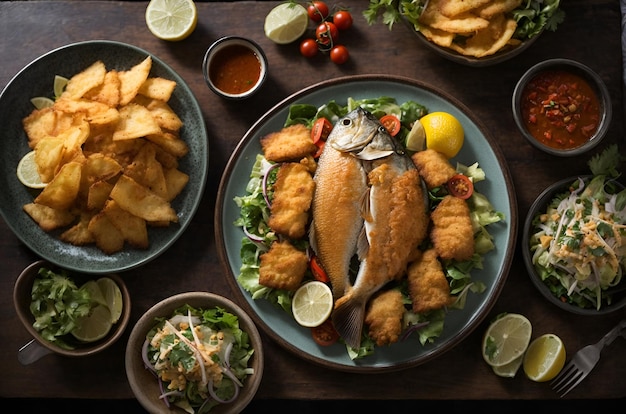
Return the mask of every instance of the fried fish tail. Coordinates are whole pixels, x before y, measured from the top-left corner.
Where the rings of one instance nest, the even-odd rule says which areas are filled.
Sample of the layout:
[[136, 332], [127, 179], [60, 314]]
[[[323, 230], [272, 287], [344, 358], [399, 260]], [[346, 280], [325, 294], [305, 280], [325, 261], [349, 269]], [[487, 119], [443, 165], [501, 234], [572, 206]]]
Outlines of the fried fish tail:
[[335, 306], [331, 317], [336, 330], [349, 346], [356, 349], [360, 347], [366, 306], [368, 297], [360, 296], [355, 296], [350, 293], [348, 293], [335, 302]]

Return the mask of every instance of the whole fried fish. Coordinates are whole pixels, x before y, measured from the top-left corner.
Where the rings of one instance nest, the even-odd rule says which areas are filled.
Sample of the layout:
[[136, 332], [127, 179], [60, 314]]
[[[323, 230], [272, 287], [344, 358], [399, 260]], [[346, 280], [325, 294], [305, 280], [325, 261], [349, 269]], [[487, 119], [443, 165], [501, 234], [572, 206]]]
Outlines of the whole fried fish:
[[[332, 315], [333, 324], [347, 344], [354, 348], [360, 346], [366, 304], [373, 295], [389, 282], [404, 274], [410, 255], [426, 236], [428, 219], [420, 177], [413, 163], [403, 150], [374, 116], [361, 108], [357, 108], [337, 122], [328, 140], [316, 173], [316, 193], [333, 192], [337, 197], [314, 200], [313, 209], [313, 218], [317, 252], [327, 273], [330, 268], [337, 272], [331, 278], [331, 283], [342, 283], [343, 291], [335, 289], [336, 302]], [[349, 283], [348, 266], [355, 251], [361, 263], [354, 284]], [[346, 181], [337, 160], [347, 163], [346, 159], [352, 159], [351, 167], [356, 174], [350, 182]], [[339, 202], [342, 192], [350, 192], [350, 212], [338, 211], [346, 205]], [[320, 254], [322, 250], [320, 242], [323, 238], [327, 243], [326, 248], [334, 253], [324, 256]], [[317, 222], [319, 218], [330, 214], [332, 218], [324, 217], [329, 226], [322, 226]], [[343, 232], [349, 222], [349, 239]], [[337, 220], [338, 213], [342, 216], [342, 220]]]

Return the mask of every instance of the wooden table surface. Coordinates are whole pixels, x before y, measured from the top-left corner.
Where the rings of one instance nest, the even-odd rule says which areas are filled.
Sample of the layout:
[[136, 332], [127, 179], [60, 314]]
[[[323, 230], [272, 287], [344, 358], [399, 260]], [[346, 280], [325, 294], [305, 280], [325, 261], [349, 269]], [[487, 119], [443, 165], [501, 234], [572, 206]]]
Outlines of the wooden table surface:
[[[607, 142], [624, 144], [624, 113], [622, 85], [621, 18], [618, 2], [611, 0], [569, 0], [561, 3], [567, 17], [556, 32], [546, 32], [533, 47], [510, 61], [486, 68], [472, 68], [447, 61], [421, 45], [410, 30], [399, 23], [392, 31], [380, 23], [369, 27], [361, 15], [366, 1], [343, 0], [355, 16], [355, 26], [341, 37], [351, 54], [350, 63], [339, 66], [322, 57], [308, 61], [300, 56], [296, 45], [275, 45], [262, 34], [265, 15], [277, 2], [253, 1], [198, 3], [199, 20], [196, 31], [183, 42], [167, 43], [152, 36], [144, 23], [145, 2], [90, 1], [0, 2], [0, 87], [4, 87], [23, 66], [50, 50], [74, 42], [99, 39], [122, 41], [141, 47], [166, 62], [185, 79], [201, 105], [209, 134], [209, 174], [206, 190], [199, 209], [187, 231], [167, 252], [144, 266], [123, 274], [133, 299], [131, 324], [158, 300], [183, 291], [211, 291], [236, 299], [225, 279], [225, 273], [217, 254], [213, 230], [213, 214], [218, 185], [228, 157], [248, 128], [273, 105], [294, 92], [322, 80], [346, 75], [388, 73], [419, 79], [457, 97], [487, 126], [505, 155], [516, 189], [520, 227], [532, 201], [548, 184], [567, 176], [587, 172], [586, 157], [564, 159], [547, 156], [528, 145], [517, 131], [509, 108], [515, 81], [533, 64], [550, 57], [574, 58], [596, 70], [609, 87], [615, 111]], [[495, 376], [481, 358], [480, 341], [489, 319], [502, 312], [521, 312], [532, 321], [535, 336], [553, 331], [564, 340], [569, 354], [598, 339], [624, 316], [620, 313], [595, 318], [570, 315], [545, 302], [532, 285], [523, 266], [521, 252], [517, 248], [508, 278], [500, 297], [485, 320], [460, 345], [428, 363], [402, 371], [369, 375], [340, 372], [317, 366], [291, 354], [263, 334], [266, 352], [265, 373], [257, 399], [450, 399], [467, 400], [520, 399], [556, 399], [548, 384], [531, 382], [522, 374], [511, 380]], [[124, 352], [130, 329], [115, 346], [103, 353], [85, 359], [71, 359], [50, 355], [31, 365], [22, 367], [17, 360], [17, 349], [31, 339], [16, 317], [11, 298], [15, 279], [23, 268], [38, 259], [10, 230], [2, 220], [0, 230], [0, 352], [3, 356], [0, 398], [62, 398], [133, 399], [124, 371]], [[205, 48], [222, 35], [239, 35], [255, 39], [268, 54], [270, 77], [260, 93], [246, 102], [230, 102], [220, 99], [206, 87], [200, 70]], [[605, 399], [626, 397], [626, 343], [620, 337], [604, 353], [601, 361], [578, 391], [566, 398]]]

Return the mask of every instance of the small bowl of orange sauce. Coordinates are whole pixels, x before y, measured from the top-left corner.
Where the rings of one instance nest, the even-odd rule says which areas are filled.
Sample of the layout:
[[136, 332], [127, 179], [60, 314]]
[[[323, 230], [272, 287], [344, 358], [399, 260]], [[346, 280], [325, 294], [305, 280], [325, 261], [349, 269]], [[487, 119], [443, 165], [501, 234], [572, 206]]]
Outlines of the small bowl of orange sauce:
[[520, 131], [531, 145], [549, 154], [564, 157], [576, 156], [585, 153], [599, 144], [608, 131], [612, 117], [612, 107], [609, 91], [599, 75], [587, 66], [576, 61], [558, 58], [544, 61], [533, 66], [519, 79], [514, 91], [512, 101], [513, 116]]
[[208, 48], [203, 61], [203, 74], [206, 82], [210, 89], [218, 95], [228, 99], [243, 99], [249, 97], [260, 89], [266, 78], [268, 70], [268, 61], [261, 47], [251, 40], [236, 36], [226, 36], [217, 40]]

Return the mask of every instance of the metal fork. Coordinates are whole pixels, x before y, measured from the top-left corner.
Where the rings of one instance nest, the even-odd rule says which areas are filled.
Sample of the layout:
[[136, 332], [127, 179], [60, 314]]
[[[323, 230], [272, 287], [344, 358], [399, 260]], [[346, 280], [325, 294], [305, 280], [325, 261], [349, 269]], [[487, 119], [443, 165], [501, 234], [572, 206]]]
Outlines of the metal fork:
[[626, 319], [623, 319], [596, 344], [588, 345], [577, 352], [571, 360], [562, 370], [558, 376], [551, 382], [551, 386], [555, 391], [562, 398], [580, 383], [593, 369], [599, 360], [602, 349], [606, 346], [613, 342], [613, 340], [619, 336], [626, 327]]

